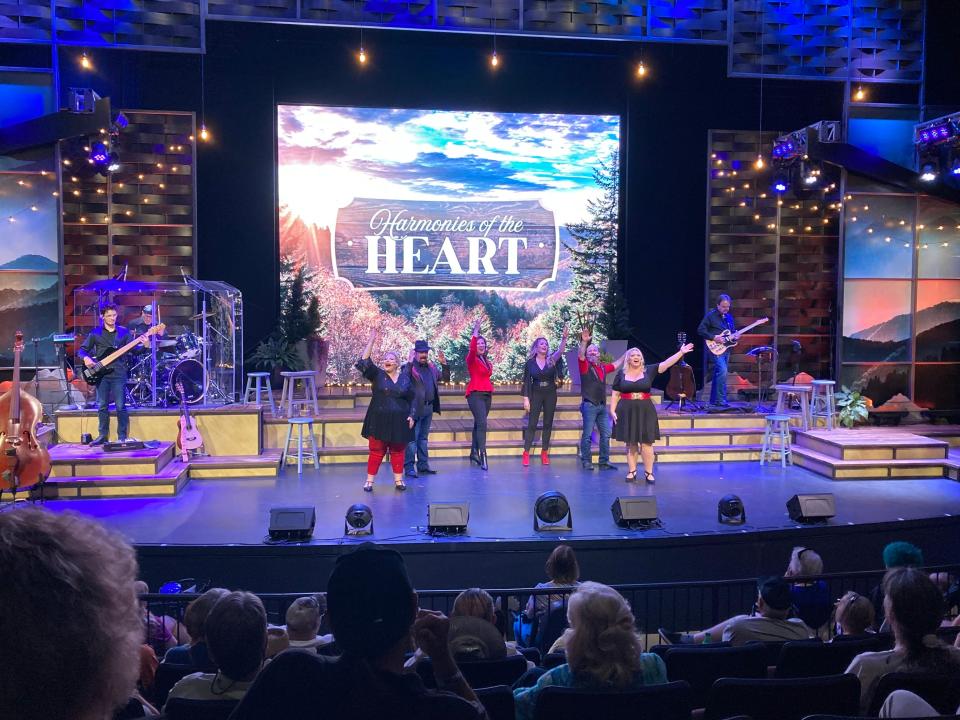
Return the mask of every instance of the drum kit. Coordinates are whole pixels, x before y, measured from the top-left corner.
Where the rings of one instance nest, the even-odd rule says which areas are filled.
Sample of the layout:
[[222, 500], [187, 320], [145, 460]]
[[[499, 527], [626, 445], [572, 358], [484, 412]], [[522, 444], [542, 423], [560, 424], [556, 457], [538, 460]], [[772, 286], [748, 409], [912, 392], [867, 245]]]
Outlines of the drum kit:
[[[193, 405], [201, 402], [206, 394], [207, 386], [203, 362], [203, 340], [192, 332], [188, 331], [174, 337], [157, 339], [156, 370], [157, 405], [179, 405], [178, 383], [182, 385], [186, 403]], [[152, 404], [152, 352], [145, 350], [135, 357], [129, 371], [126, 391], [129, 404], [136, 406]]]

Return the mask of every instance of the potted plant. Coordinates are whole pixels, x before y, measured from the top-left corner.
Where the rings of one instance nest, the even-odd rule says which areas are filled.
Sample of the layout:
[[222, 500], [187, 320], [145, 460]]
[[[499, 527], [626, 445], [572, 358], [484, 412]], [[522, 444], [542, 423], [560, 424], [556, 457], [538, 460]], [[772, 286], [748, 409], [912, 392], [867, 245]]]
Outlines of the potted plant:
[[858, 390], [852, 390], [843, 385], [840, 392], [835, 393], [835, 404], [839, 408], [838, 419], [842, 427], [852, 428], [855, 424], [865, 422], [868, 418], [868, 407], [867, 398]]
[[295, 348], [282, 338], [275, 336], [270, 336], [259, 343], [248, 359], [248, 363], [259, 369], [271, 372], [271, 385], [275, 388], [282, 386], [281, 371], [297, 371], [303, 369], [303, 363]]

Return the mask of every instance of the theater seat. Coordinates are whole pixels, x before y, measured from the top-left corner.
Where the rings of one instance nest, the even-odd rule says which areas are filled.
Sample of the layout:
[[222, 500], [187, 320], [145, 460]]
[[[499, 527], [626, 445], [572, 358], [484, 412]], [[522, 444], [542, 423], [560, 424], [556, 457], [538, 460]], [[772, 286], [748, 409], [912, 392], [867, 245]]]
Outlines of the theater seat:
[[613, 718], [636, 720], [691, 720], [690, 689], [686, 682], [671, 682], [628, 691], [604, 691], [552, 686], [544, 688], [537, 697], [534, 713], [534, 720], [582, 720], [586, 718]]
[[748, 678], [765, 678], [767, 673], [766, 650], [761, 644], [749, 644], [737, 647], [717, 647], [700, 645], [682, 646], [671, 646], [666, 653], [665, 660], [668, 679], [672, 681], [686, 681], [691, 687], [691, 700], [694, 708], [705, 706], [711, 688], [716, 680], [723, 677]]
[[201, 671], [192, 665], [184, 665], [164, 662], [158, 665], [150, 698], [152, 704], [158, 708], [163, 706], [172, 687], [181, 679], [187, 675]]
[[169, 699], [163, 709], [163, 715], [168, 720], [227, 720], [240, 701], [232, 700], [197, 700], [178, 698]]
[[[501, 659], [491, 660], [459, 660], [457, 664], [464, 677], [472, 688], [506, 685], [510, 686], [527, 671], [527, 661], [524, 656], [519, 654]], [[417, 664], [417, 672], [427, 687], [435, 687], [435, 680], [431, 661], [428, 657]]]
[[486, 710], [490, 720], [515, 720], [515, 708], [513, 692], [510, 687], [503, 685], [473, 689]]
[[893, 672], [881, 677], [871, 700], [868, 715], [877, 716], [887, 696], [895, 690], [909, 690], [923, 699], [939, 712], [943, 714], [955, 713], [960, 703], [960, 679], [953, 675], [927, 673]]
[[811, 677], [840, 674], [844, 673], [854, 657], [864, 652], [872, 651], [876, 643], [870, 639], [858, 641], [850, 641], [842, 643], [822, 643], [818, 641], [804, 641], [788, 642], [782, 647], [776, 665], [775, 678], [785, 678]]
[[739, 715], [746, 715], [756, 720], [801, 720], [808, 715], [821, 714], [856, 715], [859, 709], [860, 683], [856, 676], [845, 674], [811, 678], [773, 679], [722, 678], [716, 681], [711, 689], [705, 711], [705, 720], [719, 720]]

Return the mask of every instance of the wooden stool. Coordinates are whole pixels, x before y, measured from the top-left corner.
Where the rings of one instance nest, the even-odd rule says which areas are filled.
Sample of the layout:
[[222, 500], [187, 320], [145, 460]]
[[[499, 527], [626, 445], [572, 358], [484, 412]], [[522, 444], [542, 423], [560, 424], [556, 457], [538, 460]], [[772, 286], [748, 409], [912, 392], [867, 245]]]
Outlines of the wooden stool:
[[834, 395], [835, 381], [829, 380], [813, 380], [812, 385], [811, 412], [811, 427], [816, 418], [821, 417], [825, 418], [826, 422], [826, 427], [829, 431], [834, 429], [834, 418], [836, 411]]
[[[290, 453], [290, 444], [293, 437], [294, 426], [298, 428], [297, 461], [298, 475], [302, 475], [302, 471], [304, 455], [304, 449], [306, 448], [315, 468], [319, 469], [318, 451], [314, 434], [312, 418], [295, 417], [289, 419], [287, 433], [280, 467], [285, 467]], [[305, 446], [304, 439], [304, 430], [305, 426], [309, 437], [310, 447]]]
[[[316, 381], [317, 371], [298, 371], [296, 372], [282, 372], [283, 383], [278, 413], [292, 418], [294, 414], [294, 404], [304, 404], [308, 409], [312, 405], [313, 417], [319, 416]], [[296, 396], [298, 382], [301, 383], [302, 396]]]
[[810, 397], [812, 390], [811, 385], [803, 384], [778, 384], [774, 386], [777, 393], [777, 401], [775, 413], [781, 415], [790, 413], [789, 395], [796, 395], [800, 404], [800, 417], [802, 430], [808, 430], [812, 426]]
[[[765, 430], [759, 464], [764, 465], [768, 457], [773, 458], [779, 455], [782, 467], [792, 463], [791, 452], [790, 415], [782, 414], [765, 415]], [[773, 439], [777, 439], [776, 444]]]
[[276, 412], [270, 379], [271, 373], [267, 372], [251, 372], [247, 374], [247, 381], [243, 400], [244, 404], [250, 403], [252, 397], [255, 397], [255, 402], [259, 407], [262, 403], [262, 392], [265, 390], [271, 413], [275, 414]]

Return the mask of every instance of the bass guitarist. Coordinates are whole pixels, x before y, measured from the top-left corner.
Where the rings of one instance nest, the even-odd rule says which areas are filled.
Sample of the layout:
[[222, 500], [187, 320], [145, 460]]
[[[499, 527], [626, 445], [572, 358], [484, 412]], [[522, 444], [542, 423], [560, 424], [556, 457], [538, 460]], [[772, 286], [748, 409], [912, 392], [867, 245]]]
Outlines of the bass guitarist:
[[[720, 294], [717, 299], [716, 307], [707, 312], [698, 327], [698, 334], [705, 339], [720, 343], [724, 342], [723, 331], [729, 331], [731, 337], [735, 337], [735, 325], [733, 317], [730, 313], [732, 302], [730, 296], [726, 294]], [[714, 356], [714, 361], [710, 399], [710, 405], [723, 407], [728, 406], [727, 397], [727, 379], [730, 350], [728, 349], [721, 354]]]
[[[112, 400], [116, 406], [118, 425], [118, 438], [121, 442], [127, 439], [129, 430], [129, 417], [125, 402], [125, 387], [127, 379], [127, 367], [126, 358], [124, 357], [106, 367], [102, 379], [96, 388], [99, 426], [97, 438], [91, 442], [91, 446], [98, 446], [107, 441], [109, 433], [109, 405]], [[91, 330], [77, 353], [88, 368], [93, 367], [98, 359], [102, 359], [133, 339], [131, 332], [125, 328], [117, 325], [118, 309], [114, 303], [106, 303], [101, 308], [102, 325]], [[141, 338], [144, 345], [149, 347], [150, 337], [145, 335]]]

